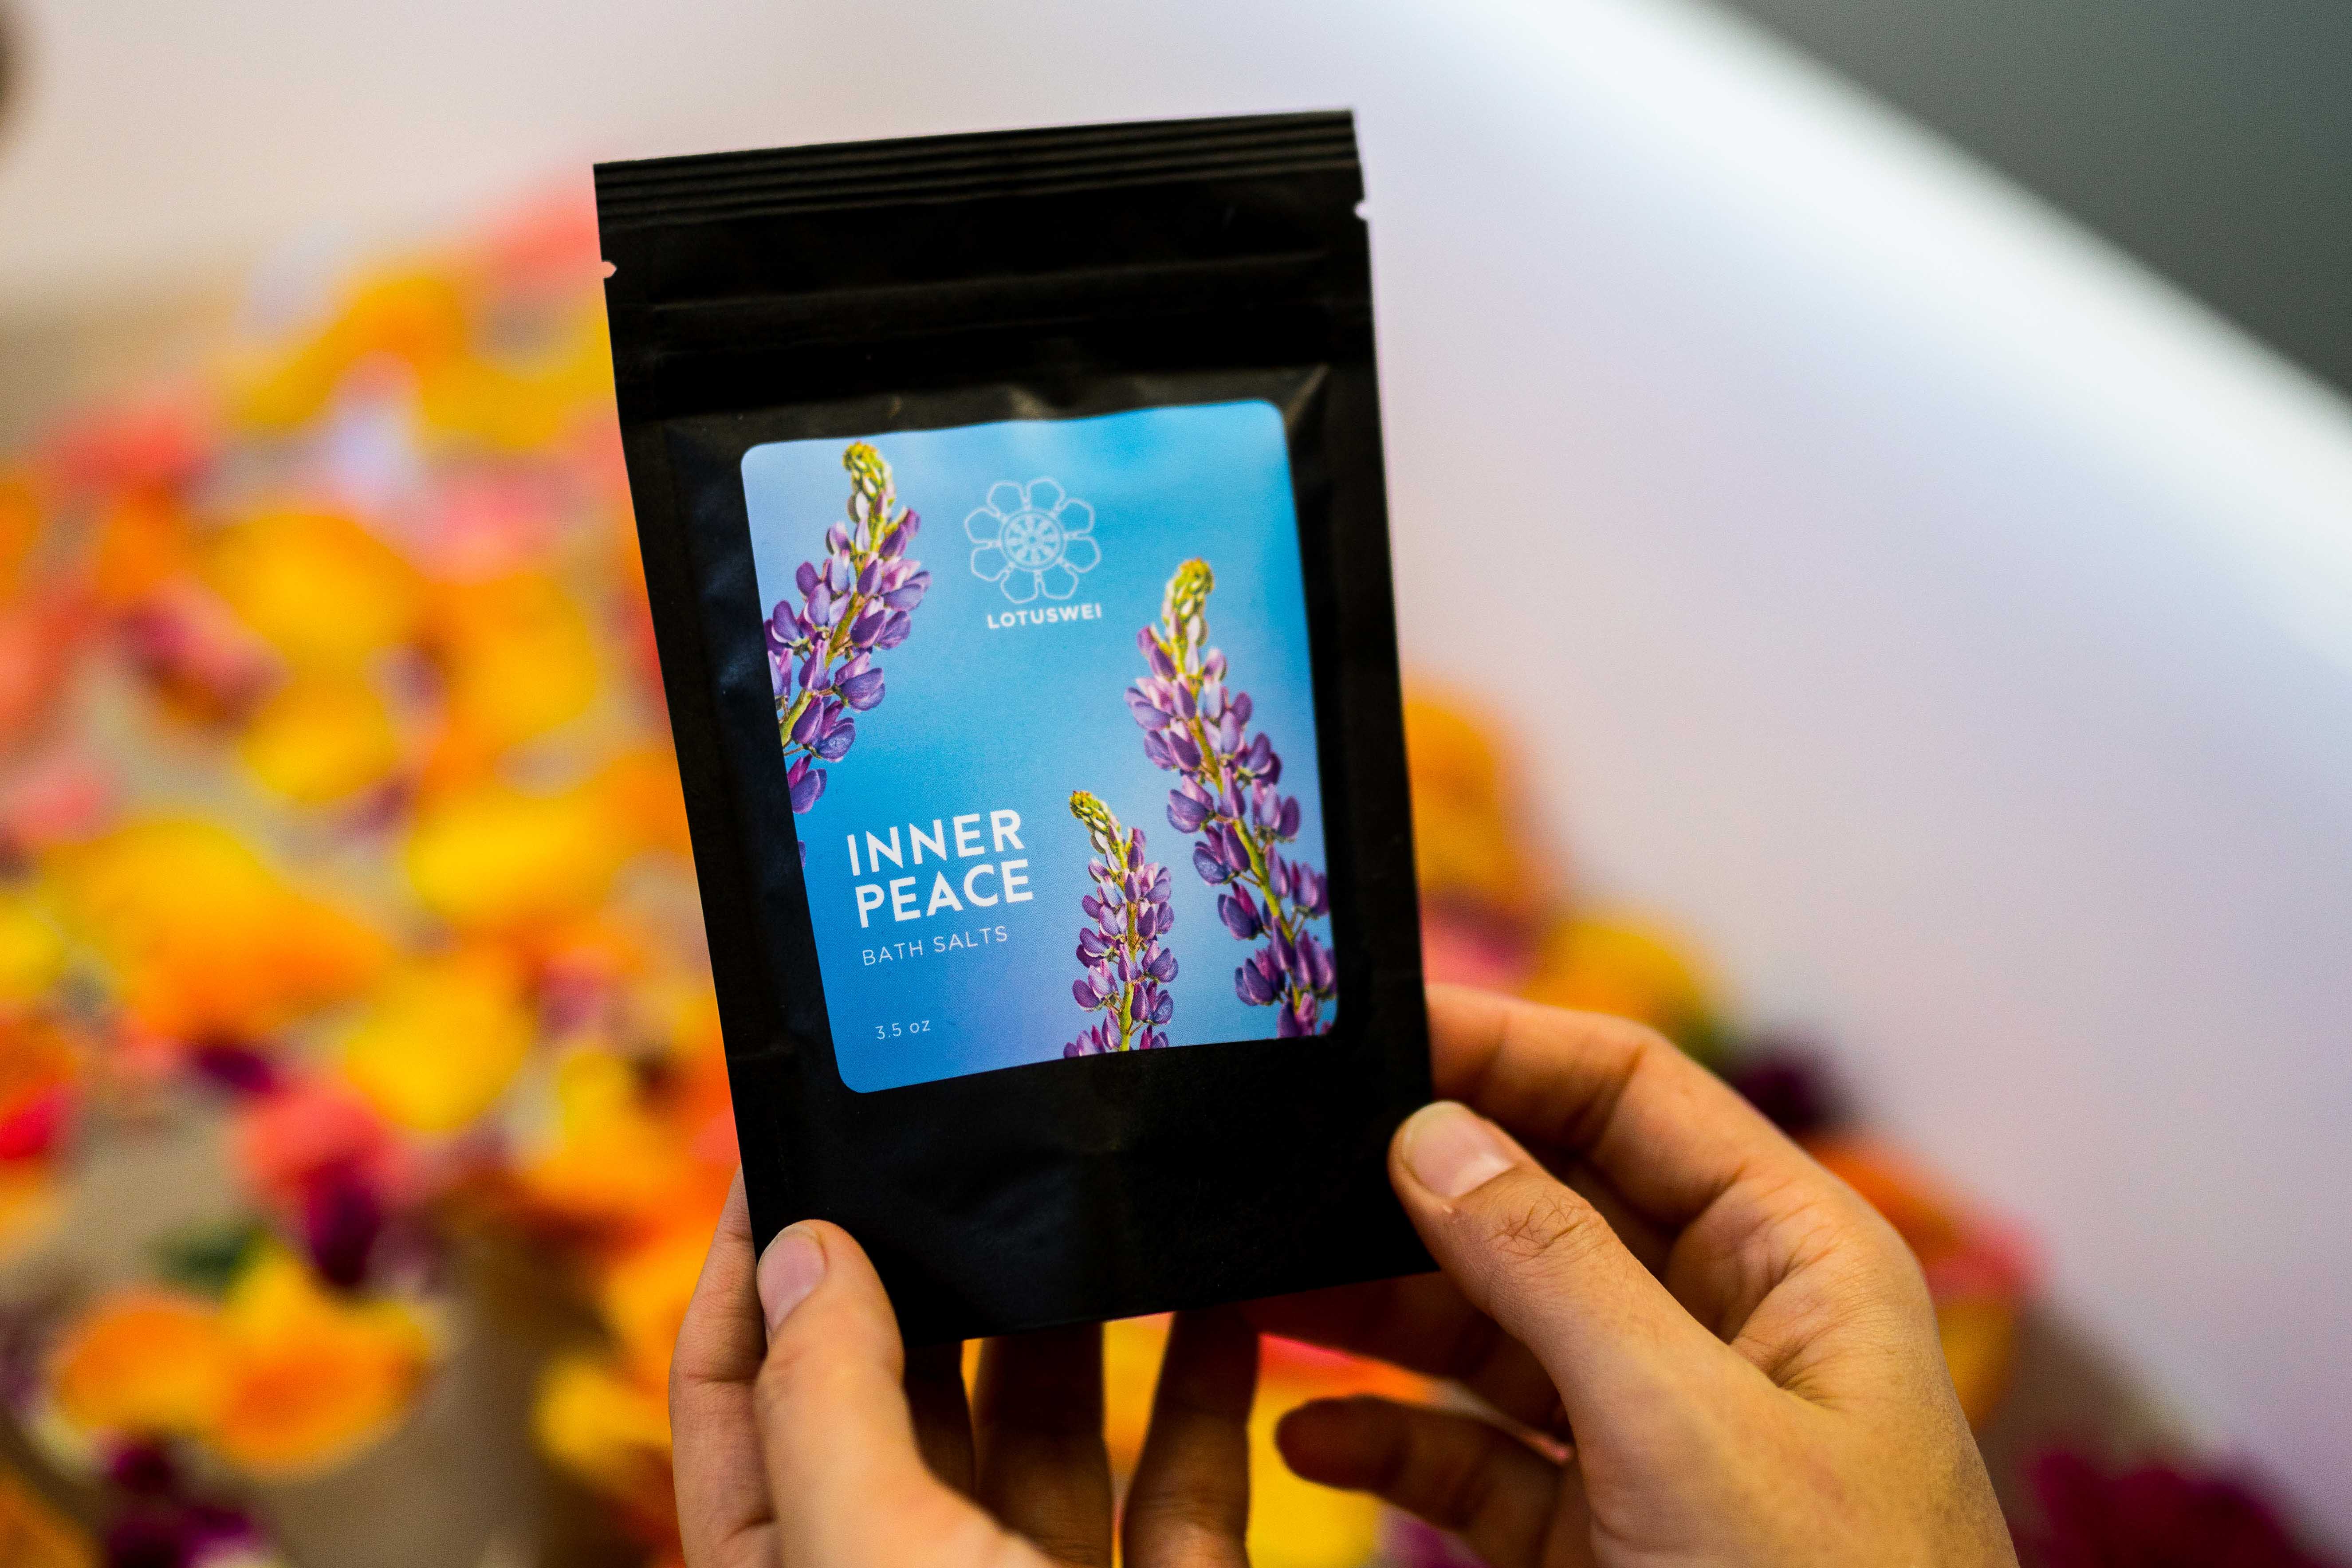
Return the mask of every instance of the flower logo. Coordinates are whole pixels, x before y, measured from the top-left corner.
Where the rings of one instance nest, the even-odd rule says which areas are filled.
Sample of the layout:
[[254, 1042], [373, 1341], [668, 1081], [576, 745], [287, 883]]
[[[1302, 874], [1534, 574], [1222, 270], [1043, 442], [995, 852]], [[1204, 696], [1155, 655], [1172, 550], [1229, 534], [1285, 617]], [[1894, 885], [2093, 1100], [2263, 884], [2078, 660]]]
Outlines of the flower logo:
[[1060, 601], [1073, 596], [1080, 575], [1099, 564], [1100, 549], [1092, 536], [1095, 516], [1089, 502], [1068, 497], [1052, 478], [1039, 478], [1025, 485], [1008, 480], [992, 485], [983, 504], [967, 516], [964, 527], [975, 546], [971, 560], [971, 573], [984, 581], [1000, 584], [1006, 598], [1015, 604], [1027, 603], [1039, 596]]

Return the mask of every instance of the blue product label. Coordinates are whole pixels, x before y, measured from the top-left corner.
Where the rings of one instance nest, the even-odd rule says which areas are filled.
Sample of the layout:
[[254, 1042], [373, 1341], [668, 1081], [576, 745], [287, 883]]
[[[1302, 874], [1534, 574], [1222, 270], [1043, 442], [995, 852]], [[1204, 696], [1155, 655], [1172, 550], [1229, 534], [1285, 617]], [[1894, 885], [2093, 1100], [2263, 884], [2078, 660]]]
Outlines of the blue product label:
[[1255, 401], [757, 446], [741, 461], [766, 635], [828, 1016], [844, 1080], [862, 1092], [1068, 1056], [1318, 1033], [1329, 1029], [1337, 1006], [1303, 580], [1285, 429], [1274, 405]]

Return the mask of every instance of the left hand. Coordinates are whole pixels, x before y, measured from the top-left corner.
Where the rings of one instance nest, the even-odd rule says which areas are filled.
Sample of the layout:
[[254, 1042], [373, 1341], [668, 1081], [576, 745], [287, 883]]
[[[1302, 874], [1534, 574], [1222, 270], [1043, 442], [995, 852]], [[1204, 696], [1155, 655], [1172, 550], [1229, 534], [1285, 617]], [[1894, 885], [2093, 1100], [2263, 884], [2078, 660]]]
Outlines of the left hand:
[[[754, 1268], [747, 1206], [739, 1175], [680, 1331], [669, 1387], [676, 1492], [688, 1568], [1108, 1568], [1113, 1556], [1113, 1489], [1104, 1437], [1100, 1328], [1089, 1325], [985, 1342], [969, 1401], [955, 1344], [906, 1354], [885, 1290], [860, 1246], [841, 1227], [813, 1220], [786, 1228]], [[1118, 1526], [1129, 1568], [1246, 1568], [1247, 1422], [1256, 1378], [1257, 1337], [1235, 1310], [1179, 1314], [1160, 1374], [1151, 1421]]]

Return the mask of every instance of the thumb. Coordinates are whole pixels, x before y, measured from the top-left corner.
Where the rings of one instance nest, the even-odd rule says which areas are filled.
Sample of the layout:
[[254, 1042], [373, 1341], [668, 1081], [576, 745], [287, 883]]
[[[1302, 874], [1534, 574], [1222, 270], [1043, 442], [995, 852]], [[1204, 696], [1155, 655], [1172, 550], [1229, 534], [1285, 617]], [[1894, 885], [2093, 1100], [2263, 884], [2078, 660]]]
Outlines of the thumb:
[[1591, 1435], [1615, 1417], [1656, 1410], [1660, 1401], [1715, 1374], [1729, 1352], [1633, 1256], [1591, 1202], [1549, 1174], [1507, 1133], [1459, 1103], [1442, 1101], [1423, 1108], [1401, 1126], [1391, 1148], [1391, 1180], [1410, 1217], [1438, 1263], [1469, 1300], [1536, 1355], [1551, 1377], [1572, 1428]]
[[971, 1503], [938, 1481], [920, 1458], [912, 1417], [903, 1387], [904, 1351], [887, 1296], [863, 1248], [840, 1226], [808, 1220], [784, 1229], [769, 1244], [757, 1267], [757, 1289], [767, 1328], [767, 1352], [756, 1384], [756, 1406], [781, 1562], [795, 1568], [872, 1568], [876, 1564], [959, 1560], [956, 1544], [969, 1542], [978, 1552], [1002, 1546], [1001, 1531]]

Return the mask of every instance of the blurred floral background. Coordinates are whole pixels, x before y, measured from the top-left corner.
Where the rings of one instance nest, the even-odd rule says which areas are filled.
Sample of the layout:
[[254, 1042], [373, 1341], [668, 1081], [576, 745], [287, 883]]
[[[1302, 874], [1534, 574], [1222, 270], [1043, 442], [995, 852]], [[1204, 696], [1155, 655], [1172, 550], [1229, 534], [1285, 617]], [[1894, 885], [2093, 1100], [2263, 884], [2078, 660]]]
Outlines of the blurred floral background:
[[[566, 200], [526, 204], [478, 233], [360, 266], [276, 268], [196, 351], [42, 416], [0, 471], [0, 1563], [182, 1568], [676, 1563], [663, 1386], [675, 1330], [735, 1161], [727, 1086], [614, 419], [592, 214]], [[2089, 1430], [2011, 1399], [2035, 1267], [2032, 1247], [1859, 1125], [1807, 1041], [1753, 1035], [1667, 927], [1586, 900], [1564, 850], [1538, 835], [1506, 715], [1417, 686], [1408, 713], [1431, 973], [1649, 1021], [1730, 1079], [1885, 1212], [1918, 1252], [1936, 1295], [1948, 1359], [2037, 1563], [2311, 1563], [2251, 1488], [2202, 1472], [2161, 1424], [2111, 1398]], [[1270, 1447], [1272, 1416], [1305, 1398], [1353, 1387], [1413, 1394], [1413, 1379], [1299, 1346], [1271, 1345], [1260, 1404], [1254, 1557], [1265, 1568], [1466, 1563], [1435, 1532], [1286, 1476]], [[1115, 1324], [1108, 1340], [1114, 1455], [1124, 1468], [1139, 1447], [1161, 1327]]]

